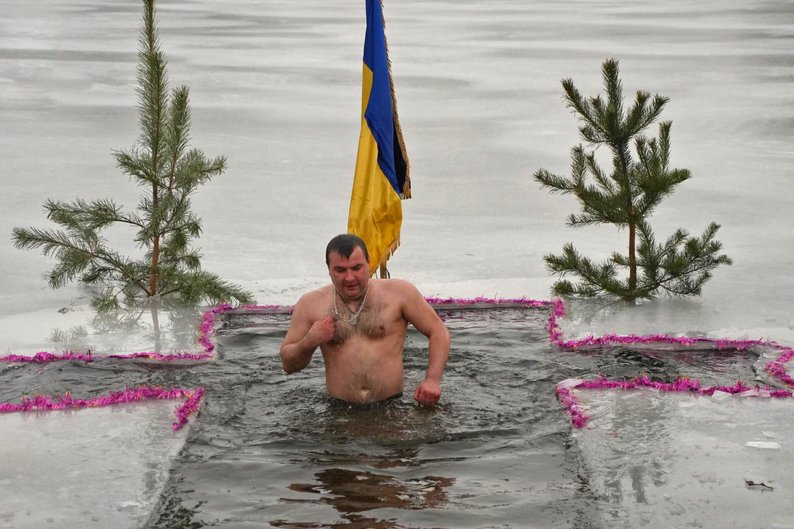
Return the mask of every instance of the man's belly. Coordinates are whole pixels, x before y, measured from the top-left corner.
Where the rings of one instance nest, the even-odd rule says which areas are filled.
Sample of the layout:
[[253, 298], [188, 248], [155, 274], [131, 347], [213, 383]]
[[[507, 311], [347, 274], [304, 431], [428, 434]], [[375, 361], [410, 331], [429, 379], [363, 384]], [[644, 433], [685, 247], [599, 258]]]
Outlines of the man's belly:
[[384, 353], [377, 344], [359, 344], [367, 347], [349, 348], [341, 347], [334, 351], [324, 352], [326, 376], [326, 389], [329, 395], [335, 398], [355, 403], [367, 403], [385, 400], [402, 392], [404, 375], [402, 357], [402, 351]]

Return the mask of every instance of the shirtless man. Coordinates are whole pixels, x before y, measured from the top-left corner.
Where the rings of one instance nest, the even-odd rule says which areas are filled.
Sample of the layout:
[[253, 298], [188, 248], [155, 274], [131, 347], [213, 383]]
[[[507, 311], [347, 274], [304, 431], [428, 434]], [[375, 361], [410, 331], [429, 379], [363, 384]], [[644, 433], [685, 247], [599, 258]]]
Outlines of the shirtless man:
[[441, 397], [441, 380], [449, 352], [450, 340], [448, 331], [437, 314], [412, 284], [400, 279], [374, 279], [369, 277], [369, 257], [364, 241], [354, 235], [344, 234], [331, 239], [326, 250], [326, 260], [332, 284], [304, 294], [293, 308], [291, 324], [280, 350], [282, 367], [287, 374], [299, 371], [308, 366], [316, 349], [320, 347], [325, 365], [326, 390], [331, 397], [353, 403], [368, 403], [386, 400], [402, 394], [404, 382], [403, 359], [404, 340], [409, 322], [429, 339], [429, 360], [425, 377], [415, 390], [413, 398], [421, 404], [435, 404]]

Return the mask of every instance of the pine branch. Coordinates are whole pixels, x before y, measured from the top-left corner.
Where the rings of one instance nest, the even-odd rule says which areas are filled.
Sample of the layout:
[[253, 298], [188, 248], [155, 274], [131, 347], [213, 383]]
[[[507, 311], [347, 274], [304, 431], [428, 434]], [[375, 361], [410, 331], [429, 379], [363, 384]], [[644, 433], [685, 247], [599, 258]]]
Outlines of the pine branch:
[[557, 274], [562, 278], [570, 273], [582, 279], [576, 286], [568, 281], [559, 281], [555, 287], [557, 293], [562, 294], [564, 290], [558, 290], [557, 286], [566, 290], [568, 294], [591, 296], [604, 292], [613, 294], [625, 290], [625, 286], [619, 281], [615, 279], [616, 271], [611, 261], [606, 261], [596, 266], [592, 261], [580, 255], [571, 244], [567, 243], [563, 248], [563, 254], [559, 256], [549, 254], [543, 257], [550, 272]]
[[175, 192], [176, 183], [180, 162], [188, 146], [190, 126], [189, 92], [188, 88], [183, 86], [173, 90], [165, 135], [166, 157], [168, 161], [167, 176], [165, 186], [169, 193]]
[[606, 195], [615, 195], [619, 190], [615, 186], [615, 182], [611, 177], [607, 176], [596, 162], [594, 153], [590, 153], [583, 155], [586, 168], [601, 188]]
[[178, 165], [175, 175], [180, 188], [187, 190], [191, 193], [195, 188], [208, 182], [214, 177], [222, 174], [226, 168], [226, 158], [222, 156], [216, 158], [210, 161], [199, 151], [194, 149], [185, 154]]
[[574, 183], [568, 178], [555, 175], [543, 169], [540, 169], [534, 175], [534, 179], [544, 186], [548, 187], [551, 193], [571, 193], [575, 187]]
[[202, 271], [190, 272], [192, 273], [175, 274], [175, 286], [169, 290], [164, 290], [159, 293], [163, 295], [178, 294], [183, 303], [192, 304], [206, 302], [211, 304], [230, 303], [250, 303], [254, 299], [250, 293], [230, 283], [223, 281], [214, 274]]
[[138, 227], [143, 226], [143, 221], [137, 216], [124, 214], [121, 208], [110, 199], [100, 199], [89, 202], [83, 199], [78, 199], [72, 203], [51, 200], [47, 199], [44, 206], [48, 213], [48, 219], [67, 228], [77, 231], [85, 235], [99, 231], [115, 223], [129, 224]]
[[33, 228], [26, 229], [22, 228], [14, 228], [12, 232], [12, 241], [15, 247], [22, 250], [40, 249], [45, 256], [59, 257], [59, 252], [66, 251], [82, 252], [91, 255], [96, 251], [96, 247], [87, 247], [81, 244], [85, 242], [62, 231]]
[[137, 184], [147, 186], [158, 185], [160, 181], [158, 172], [151, 155], [140, 153], [134, 146], [129, 153], [122, 151], [114, 151], [117, 162], [117, 166], [126, 174], [134, 178]]
[[732, 261], [726, 255], [716, 255], [721, 249], [721, 244], [713, 239], [719, 226], [713, 223], [704, 232], [700, 238], [690, 237], [686, 231], [679, 229], [662, 245], [656, 245], [650, 236], [649, 228], [642, 230], [642, 241], [640, 253], [643, 260], [644, 275], [643, 280], [644, 288], [653, 291], [662, 289], [673, 295], [682, 296], [699, 293], [703, 284], [711, 277], [711, 270], [721, 264], [731, 265]]

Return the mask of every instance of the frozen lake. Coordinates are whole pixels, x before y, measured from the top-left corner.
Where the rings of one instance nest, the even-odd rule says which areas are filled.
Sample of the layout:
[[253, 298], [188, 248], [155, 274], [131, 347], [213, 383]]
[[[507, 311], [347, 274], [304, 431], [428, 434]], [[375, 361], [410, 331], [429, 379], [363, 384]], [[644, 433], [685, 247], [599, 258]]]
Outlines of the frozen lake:
[[[618, 305], [575, 307], [563, 325], [569, 335], [670, 332], [734, 338], [764, 338], [794, 345], [792, 308], [794, 235], [788, 213], [794, 194], [794, 5], [786, 1], [557, 1], [386, 1], [385, 14], [401, 121], [411, 162], [414, 199], [403, 203], [402, 245], [390, 262], [391, 275], [412, 280], [426, 296], [549, 298], [550, 279], [541, 258], [571, 240], [587, 255], [600, 258], [625, 249], [625, 233], [606, 228], [569, 229], [564, 220], [577, 206], [571, 198], [547, 195], [531, 178], [539, 167], [565, 174], [571, 147], [579, 142], [575, 120], [563, 103], [560, 79], [571, 77], [586, 96], [601, 93], [600, 66], [605, 58], [619, 58], [626, 95], [642, 89], [671, 98], [662, 118], [672, 121], [672, 166], [691, 169], [694, 177], [661, 205], [650, 222], [661, 239], [680, 226], [699, 234], [712, 220], [722, 225], [718, 238], [735, 264], [717, 269], [702, 297], [686, 300], [660, 299], [628, 310]], [[172, 84], [191, 87], [193, 145], [210, 156], [227, 155], [229, 171], [197, 194], [194, 206], [204, 222], [203, 267], [254, 291], [258, 303], [294, 304], [301, 292], [328, 280], [322, 253], [328, 238], [345, 230], [359, 128], [363, 1], [159, 1], [159, 26]], [[50, 332], [79, 324], [89, 317], [86, 294], [76, 285], [52, 292], [41, 277], [53, 264], [38, 253], [15, 250], [9, 240], [13, 226], [44, 226], [43, 201], [110, 197], [132, 208], [138, 191], [115, 167], [114, 150], [128, 149], [138, 139], [135, 90], [137, 35], [142, 5], [136, 0], [54, 0], [46, 3], [0, 0], [0, 118], [4, 131], [0, 139], [0, 230], [7, 236], [0, 248], [0, 330], [4, 354], [50, 347]], [[595, 435], [583, 441], [597, 447], [603, 441]], [[676, 411], [680, 425], [691, 416]]]
[[[569, 197], [549, 196], [530, 177], [540, 167], [564, 174], [569, 168], [569, 150], [578, 140], [575, 121], [563, 104], [560, 80], [571, 76], [585, 95], [600, 92], [600, 66], [605, 57], [619, 58], [626, 94], [643, 89], [672, 98], [662, 118], [673, 120], [673, 166], [690, 168], [694, 176], [658, 208], [651, 222], [660, 238], [681, 226], [697, 234], [712, 220], [723, 226], [718, 236], [735, 265], [718, 269], [700, 299], [651, 303], [604, 325], [618, 332], [636, 329], [792, 339], [794, 332], [790, 311], [794, 282], [789, 262], [794, 250], [787, 212], [792, 200], [794, 37], [794, 6], [783, 1], [630, 2], [387, 2], [385, 12], [399, 107], [413, 170], [414, 198], [404, 203], [403, 244], [389, 264], [393, 274], [414, 281], [426, 295], [548, 298], [551, 282], [541, 258], [570, 240], [594, 258], [625, 250], [625, 234], [608, 228], [572, 230], [563, 224], [576, 205]], [[191, 86], [194, 145], [209, 155], [228, 155], [229, 170], [198, 193], [194, 204], [206, 227], [200, 242], [206, 268], [254, 290], [258, 303], [293, 303], [301, 291], [327, 279], [322, 254], [327, 239], [345, 229], [359, 124], [363, 6], [358, 2], [229, 1], [222, 4], [197, 1], [159, 3], [160, 29], [172, 83]], [[138, 192], [116, 168], [112, 150], [129, 148], [137, 138], [135, 75], [139, 1], [59, 1], [40, 4], [4, 0], [0, 32], [0, 118], [3, 122], [0, 227], [8, 235], [14, 226], [45, 225], [41, 204], [47, 199], [111, 197], [132, 207]], [[40, 277], [52, 263], [36, 253], [16, 251], [9, 243], [1, 245], [0, 322], [5, 334], [42, 318], [58, 327], [65, 318], [54, 311], [85, 301], [77, 287], [51, 292]]]

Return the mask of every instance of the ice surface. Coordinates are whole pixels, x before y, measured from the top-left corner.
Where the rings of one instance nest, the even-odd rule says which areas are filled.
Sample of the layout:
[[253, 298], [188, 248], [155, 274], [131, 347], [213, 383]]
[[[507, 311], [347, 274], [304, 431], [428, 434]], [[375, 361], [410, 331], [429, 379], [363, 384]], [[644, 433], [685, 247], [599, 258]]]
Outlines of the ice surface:
[[33, 355], [40, 351], [59, 353], [66, 351], [83, 352], [90, 351], [95, 358], [110, 355], [127, 355], [140, 352], [153, 352], [165, 354], [182, 353], [205, 353], [198, 341], [201, 310], [161, 310], [156, 312], [156, 319], [151, 311], [120, 311], [99, 317], [87, 307], [65, 308], [53, 320], [49, 311], [43, 309], [33, 312], [11, 315], [4, 319], [13, 331], [8, 336], [5, 344], [7, 353], [0, 352], [0, 358], [6, 354]]
[[152, 514], [168, 477], [172, 461], [184, 446], [188, 428], [173, 432], [174, 410], [179, 403], [171, 401], [156, 401], [68, 412], [15, 413], [0, 415], [0, 529], [39, 529], [43, 527], [126, 528], [141, 528]]
[[[626, 94], [643, 89], [672, 98], [662, 118], [673, 120], [672, 165], [689, 168], [695, 176], [659, 207], [651, 222], [662, 239], [679, 226], [698, 234], [712, 220], [723, 225], [719, 235], [735, 265], [718, 269], [701, 298], [673, 303], [666, 299], [594, 322], [594, 331], [696, 332], [794, 341], [792, 254], [794, 232], [787, 221], [794, 188], [789, 184], [794, 156], [794, 60], [794, 11], [789, 2], [723, 0], [656, 2], [430, 2], [386, 2], [385, 13], [399, 108], [413, 171], [414, 199], [405, 202], [402, 244], [389, 264], [393, 275], [413, 280], [426, 295], [548, 298], [551, 282], [541, 258], [570, 240], [592, 257], [606, 257], [614, 250], [624, 250], [626, 234], [609, 229], [569, 229], [564, 223], [575, 202], [540, 190], [530, 177], [537, 168], [566, 173], [570, 148], [579, 141], [574, 120], [562, 102], [560, 80], [571, 76], [585, 95], [600, 91], [600, 64], [607, 56], [620, 59]], [[206, 268], [253, 290], [260, 303], [294, 303], [302, 291], [327, 281], [322, 252], [327, 239], [345, 228], [359, 126], [363, 9], [361, 3], [271, 0], [263, 4], [237, 0], [220, 3], [159, 0], [161, 36], [172, 84], [188, 84], [193, 105], [193, 144], [210, 155], [227, 154], [230, 170], [200, 191], [194, 203], [205, 224], [201, 244]], [[117, 170], [111, 151], [130, 147], [137, 139], [135, 77], [140, 2], [64, 1], [48, 4], [0, 0], [0, 69], [3, 177], [0, 181], [0, 230], [8, 234], [15, 225], [45, 225], [41, 206], [45, 200], [108, 197], [134, 207], [138, 190]], [[34, 252], [24, 252], [0, 244], [0, 327], [9, 345], [16, 330], [26, 334], [28, 327], [5, 319], [19, 313], [63, 328], [61, 309], [84, 307], [88, 294], [73, 286], [51, 292], [40, 277], [52, 263]], [[136, 251], [123, 234], [115, 234], [120, 246]]]
[[574, 392], [591, 418], [587, 428], [573, 431], [582, 458], [590, 488], [599, 500], [603, 520], [607, 527], [633, 528], [708, 527], [789, 527], [791, 522], [791, 493], [794, 489], [794, 480], [789, 463], [794, 455], [794, 425], [790, 419], [794, 404], [791, 399], [736, 397], [718, 394], [713, 397], [661, 393], [647, 389], [630, 391], [584, 390]]

